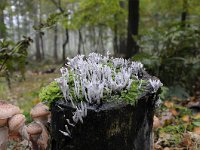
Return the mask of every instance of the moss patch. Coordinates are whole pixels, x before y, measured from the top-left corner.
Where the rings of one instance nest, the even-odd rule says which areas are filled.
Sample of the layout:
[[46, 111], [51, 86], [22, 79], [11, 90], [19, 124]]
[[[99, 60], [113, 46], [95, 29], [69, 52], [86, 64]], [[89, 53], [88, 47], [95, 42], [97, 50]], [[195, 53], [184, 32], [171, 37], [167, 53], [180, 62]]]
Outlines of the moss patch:
[[63, 96], [61, 91], [57, 83], [57, 82], [54, 81], [52, 82], [47, 86], [43, 88], [42, 89], [40, 93], [39, 92], [39, 97], [41, 101], [46, 102], [47, 102], [50, 107], [50, 105], [51, 103], [58, 100], [63, 99]]

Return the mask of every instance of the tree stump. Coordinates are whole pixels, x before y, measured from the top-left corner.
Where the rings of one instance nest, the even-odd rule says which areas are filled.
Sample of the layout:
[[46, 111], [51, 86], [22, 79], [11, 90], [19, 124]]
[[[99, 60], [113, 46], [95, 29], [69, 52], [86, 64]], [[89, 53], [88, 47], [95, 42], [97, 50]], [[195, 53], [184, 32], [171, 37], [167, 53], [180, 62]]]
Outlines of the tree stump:
[[66, 103], [65, 101], [61, 100], [54, 103], [51, 108], [52, 115], [51, 128], [51, 144], [52, 150], [148, 150], [152, 149], [151, 146], [151, 136], [153, 121], [155, 103], [157, 99], [157, 95], [155, 92], [154, 94], [147, 92], [137, 100], [136, 104], [134, 105], [127, 104], [123, 102], [111, 103], [104, 103], [100, 106], [92, 105], [88, 105], [87, 108], [88, 112], [86, 117], [83, 119], [83, 123], [79, 122], [73, 127], [68, 125], [69, 129], [71, 133], [71, 137], [63, 135], [60, 131], [66, 131], [65, 124], [67, 124], [67, 119], [72, 118], [72, 114], [75, 110], [70, 103]]

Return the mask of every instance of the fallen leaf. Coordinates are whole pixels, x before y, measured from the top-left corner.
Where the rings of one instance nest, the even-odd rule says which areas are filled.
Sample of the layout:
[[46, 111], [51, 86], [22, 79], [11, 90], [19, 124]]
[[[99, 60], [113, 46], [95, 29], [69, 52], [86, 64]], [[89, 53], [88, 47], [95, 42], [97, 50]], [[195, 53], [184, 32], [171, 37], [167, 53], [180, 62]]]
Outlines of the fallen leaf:
[[200, 119], [200, 113], [198, 113], [194, 115], [193, 118], [196, 119]]
[[193, 132], [200, 135], [200, 127], [195, 127], [193, 130]]
[[200, 141], [200, 135], [192, 132], [188, 132], [188, 133], [193, 141], [198, 142], [196, 141]]
[[160, 127], [161, 125], [160, 121], [158, 117], [154, 116], [153, 124], [153, 128], [156, 129]]
[[162, 146], [156, 143], [154, 145], [154, 150], [163, 150]]
[[183, 121], [185, 122], [189, 122], [190, 120], [190, 119], [189, 115], [184, 115], [182, 118]]
[[179, 113], [174, 109], [172, 109], [168, 110], [171, 112], [173, 116], [177, 116]]
[[183, 137], [181, 144], [182, 146], [187, 147], [192, 145], [191, 135], [189, 133], [185, 133], [184, 132]]
[[172, 113], [170, 112], [167, 112], [163, 113], [161, 118], [160, 121], [161, 125], [167, 125], [172, 123], [173, 117]]
[[174, 105], [174, 103], [169, 101], [165, 101], [164, 104], [167, 108], [172, 108]]
[[188, 103], [187, 106], [189, 108], [194, 107], [198, 107], [200, 104], [200, 102], [198, 101], [192, 101]]

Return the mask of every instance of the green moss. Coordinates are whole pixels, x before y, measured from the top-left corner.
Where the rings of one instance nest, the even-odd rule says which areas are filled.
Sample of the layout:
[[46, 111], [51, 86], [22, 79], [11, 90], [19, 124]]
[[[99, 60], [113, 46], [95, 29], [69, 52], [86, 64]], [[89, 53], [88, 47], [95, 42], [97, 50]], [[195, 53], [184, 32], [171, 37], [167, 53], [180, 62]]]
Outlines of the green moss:
[[57, 83], [57, 82], [54, 81], [52, 82], [47, 86], [43, 88], [42, 89], [39, 94], [39, 97], [41, 101], [46, 102], [47, 102], [50, 107], [50, 105], [51, 103], [58, 100], [63, 99], [63, 95]]
[[144, 86], [145, 84], [146, 86], [146, 82], [145, 80], [141, 80], [142, 84], [140, 90], [138, 87], [140, 83], [140, 81], [136, 80], [134, 80], [131, 85], [130, 89], [128, 90], [124, 90], [121, 92], [121, 96], [120, 98], [130, 104], [135, 105], [137, 99], [142, 93], [143, 92], [145, 91]]
[[31, 123], [33, 121], [31, 117], [29, 112], [23, 112], [23, 114], [26, 118], [26, 123]]
[[167, 126], [163, 128], [162, 128], [159, 130], [160, 134], [165, 133], [170, 134], [170, 139], [168, 139], [168, 141], [170, 144], [171, 145], [177, 145], [181, 143], [182, 139], [182, 133], [184, 133], [187, 127], [184, 125], [171, 125]]

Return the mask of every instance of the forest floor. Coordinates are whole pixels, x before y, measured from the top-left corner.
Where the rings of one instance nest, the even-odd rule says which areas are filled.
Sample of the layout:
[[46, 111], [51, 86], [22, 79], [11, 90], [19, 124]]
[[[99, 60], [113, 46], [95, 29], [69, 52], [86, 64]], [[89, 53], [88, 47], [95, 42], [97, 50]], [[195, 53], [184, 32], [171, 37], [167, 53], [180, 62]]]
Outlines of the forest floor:
[[200, 100], [195, 97], [190, 97], [189, 99], [185, 100], [180, 99], [175, 96], [170, 100], [165, 100], [160, 108], [157, 110], [156, 115], [158, 117], [154, 117], [154, 124], [156, 127], [154, 130], [154, 149], [157, 150], [199, 150], [200, 148]]
[[[160, 107], [156, 111], [156, 117], [154, 117], [154, 124], [157, 126], [154, 129], [154, 150], [200, 150], [200, 100], [195, 97], [191, 97], [186, 100], [179, 99], [179, 98], [175, 96], [170, 99], [164, 100]], [[50, 66], [46, 66], [44, 71], [31, 70], [26, 72], [26, 81], [19, 81], [19, 75], [16, 75], [15, 80], [12, 81], [11, 90], [8, 89], [5, 79], [0, 78], [0, 100], [7, 100], [16, 105], [20, 107], [27, 119], [27, 123], [31, 121], [29, 114], [30, 110], [35, 104], [39, 102], [38, 94], [42, 87], [46, 86], [47, 84], [51, 82], [56, 78], [60, 76], [59, 70], [54, 70], [54, 68], [59, 68], [61, 67]]]

